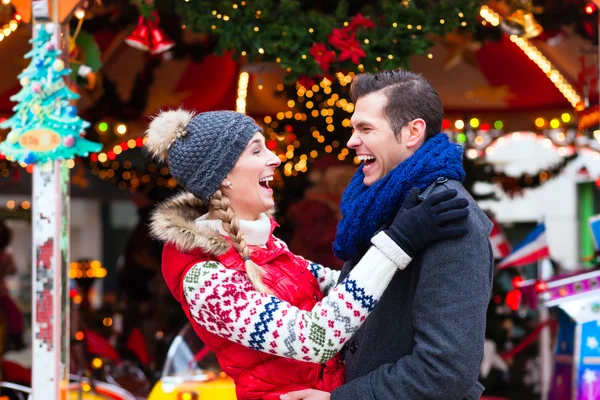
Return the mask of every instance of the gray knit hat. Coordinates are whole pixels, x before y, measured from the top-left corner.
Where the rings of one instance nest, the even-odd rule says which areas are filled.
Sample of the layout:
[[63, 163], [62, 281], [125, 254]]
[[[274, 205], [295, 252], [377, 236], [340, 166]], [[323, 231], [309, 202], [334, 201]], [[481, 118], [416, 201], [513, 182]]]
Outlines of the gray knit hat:
[[180, 109], [159, 113], [152, 121], [147, 131], [147, 140], [145, 146], [155, 157], [163, 161], [168, 160], [170, 171], [174, 178], [187, 190], [202, 200], [207, 201], [217, 190], [255, 133], [262, 130], [252, 118], [240, 113], [232, 111], [214, 111], [197, 114]]

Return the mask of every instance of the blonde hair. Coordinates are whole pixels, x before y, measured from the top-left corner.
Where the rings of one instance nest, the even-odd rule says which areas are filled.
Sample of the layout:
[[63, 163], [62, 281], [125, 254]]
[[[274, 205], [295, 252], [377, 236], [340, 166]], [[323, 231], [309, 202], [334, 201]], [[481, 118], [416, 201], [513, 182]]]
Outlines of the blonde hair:
[[228, 234], [231, 239], [236, 250], [244, 260], [246, 273], [250, 281], [258, 292], [271, 293], [262, 281], [263, 269], [249, 258], [250, 252], [246, 244], [243, 233], [241, 232], [239, 220], [230, 205], [230, 199], [218, 189], [210, 199], [210, 204], [215, 214], [223, 222], [223, 228]]

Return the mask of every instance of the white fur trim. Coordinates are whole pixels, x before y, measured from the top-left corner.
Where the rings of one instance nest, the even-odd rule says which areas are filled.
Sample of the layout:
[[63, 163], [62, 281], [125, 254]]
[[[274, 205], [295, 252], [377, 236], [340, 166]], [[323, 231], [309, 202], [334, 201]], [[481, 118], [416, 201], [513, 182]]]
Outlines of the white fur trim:
[[181, 109], [160, 112], [151, 122], [146, 132], [146, 141], [145, 145], [148, 150], [153, 156], [162, 161], [166, 160], [168, 155], [168, 151], [173, 142], [187, 133], [186, 127], [190, 120], [194, 117], [195, 113]]
[[[244, 234], [245, 244], [264, 247], [269, 239], [271, 231], [271, 226], [269, 218], [266, 214], [262, 213], [256, 221], [240, 220], [240, 231]], [[227, 232], [223, 229], [223, 224], [221, 220], [207, 220], [208, 214], [206, 214], [196, 219], [195, 224], [196, 228], [201, 230], [210, 229], [217, 231], [224, 236], [228, 236]]]
[[379, 250], [383, 253], [391, 260], [395, 263], [398, 269], [403, 270], [411, 262], [412, 258], [399, 246], [388, 236], [382, 231], [377, 234], [371, 239], [371, 243]]

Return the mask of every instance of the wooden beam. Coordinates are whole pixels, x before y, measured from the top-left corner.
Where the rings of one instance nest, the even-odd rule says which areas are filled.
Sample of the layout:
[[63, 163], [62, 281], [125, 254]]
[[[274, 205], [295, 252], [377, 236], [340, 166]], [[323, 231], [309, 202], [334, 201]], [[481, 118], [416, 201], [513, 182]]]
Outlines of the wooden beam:
[[[74, 10], [81, 1], [82, 0], [59, 0], [58, 3], [59, 10], [58, 15], [60, 23], [65, 23], [72, 14]], [[27, 23], [31, 22], [31, 14], [32, 0], [12, 0], [11, 2], [15, 8], [17, 12], [21, 15], [23, 22]], [[50, 3], [48, 8], [52, 8], [52, 3]], [[51, 13], [52, 16], [52, 10]]]

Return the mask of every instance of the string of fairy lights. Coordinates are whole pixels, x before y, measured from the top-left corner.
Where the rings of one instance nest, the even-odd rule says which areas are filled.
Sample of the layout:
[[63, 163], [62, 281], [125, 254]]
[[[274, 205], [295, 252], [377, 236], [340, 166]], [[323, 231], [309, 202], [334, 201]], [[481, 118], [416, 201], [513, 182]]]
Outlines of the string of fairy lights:
[[[416, 33], [423, 30], [423, 26], [419, 24], [401, 24], [397, 22], [393, 22], [391, 25], [392, 29], [403, 29], [403, 28]], [[231, 17], [225, 11], [221, 11], [214, 9], [211, 14], [216, 19], [220, 21], [227, 22], [232, 21]], [[385, 59], [394, 60], [394, 54], [375, 55], [375, 59], [378, 63]], [[266, 52], [264, 47], [258, 46], [254, 51], [263, 56]], [[246, 6], [246, 1], [241, 1], [239, 7], [237, 3], [232, 3], [232, 8], [235, 9]], [[399, 3], [406, 8], [411, 7], [410, 0], [405, 0]], [[255, 26], [251, 29], [258, 34], [262, 30], [259, 26]], [[256, 16], [257, 20], [261, 18], [262, 10], [256, 10]], [[464, 13], [458, 10], [457, 15], [460, 19], [465, 18]], [[364, 72], [364, 65], [359, 63], [357, 67], [360, 72]], [[468, 24], [467, 21], [461, 21], [460, 26], [465, 28]], [[242, 56], [248, 55], [247, 50], [243, 50], [238, 53]], [[211, 30], [216, 30], [219, 28], [216, 23], [211, 25]], [[443, 25], [447, 22], [443, 17], [439, 21], [439, 25]], [[366, 37], [363, 41], [365, 45], [370, 45], [370, 40]], [[316, 30], [312, 27], [308, 27], [308, 32], [313, 34]], [[303, 60], [308, 58], [308, 54], [301, 54], [300, 56]], [[343, 24], [344, 28], [349, 26], [349, 22], [345, 21]], [[427, 55], [428, 59], [433, 59], [433, 54], [429, 53]], [[279, 64], [282, 60], [278, 57], [274, 60]], [[288, 72], [290, 72], [292, 68], [288, 67], [284, 69]], [[393, 44], [397, 43], [397, 39], [392, 39]], [[186, 29], [187, 25], [183, 25], [181, 29]], [[416, 39], [416, 34], [411, 37]], [[188, 2], [191, 0], [186, 0], [184, 1]]]
[[[319, 151], [313, 149], [307, 154], [296, 155], [296, 149], [300, 147], [299, 139], [285, 126], [280, 126], [282, 120], [292, 118], [299, 121], [306, 121], [307, 115], [293, 110], [298, 102], [303, 104], [310, 112], [312, 117], [322, 117], [326, 119], [328, 133], [333, 133], [336, 129], [332, 117], [336, 109], [348, 113], [348, 117], [342, 120], [342, 128], [351, 128], [350, 117], [354, 109], [354, 105], [331, 91], [331, 81], [324, 77], [321, 82], [308, 88], [298, 83], [296, 87], [297, 91], [297, 101], [291, 100], [287, 102], [288, 110], [279, 112], [275, 117], [266, 116], [263, 121], [267, 126], [266, 133], [271, 141], [269, 148], [275, 152], [278, 142], [286, 141], [286, 133], [290, 142], [284, 151], [276, 152], [283, 164], [283, 168], [285, 176], [294, 176], [300, 173], [307, 172], [309, 163], [315, 160], [319, 155]], [[467, 122], [460, 119], [454, 121], [444, 120], [441, 128], [457, 142], [465, 146], [466, 156], [473, 159], [489, 154], [494, 148], [491, 144], [502, 143], [507, 137], [518, 138], [521, 133], [515, 132], [507, 135], [503, 130], [504, 123], [497, 119], [493, 124], [481, 123], [476, 117]], [[565, 78], [535, 46], [525, 39], [513, 35], [509, 38], [540, 68], [574, 108], [580, 106], [581, 98]], [[533, 134], [537, 135], [545, 146], [553, 147], [562, 155], [572, 154], [573, 150], [570, 146], [576, 136], [570, 128], [560, 126], [571, 123], [572, 118], [569, 113], [563, 113], [560, 118], [553, 118], [548, 121], [542, 117], [535, 118], [535, 126], [543, 132]], [[350, 151], [336, 140], [328, 141], [324, 133], [311, 126], [309, 137], [323, 146], [322, 153], [337, 153], [338, 160], [343, 161], [350, 155]], [[245, 112], [249, 76], [246, 71], [239, 76], [237, 107], [238, 111]], [[480, 10], [483, 25], [489, 23], [493, 26], [499, 26], [502, 20], [499, 14], [486, 6], [482, 6]], [[349, 84], [355, 74], [351, 72], [346, 75], [339, 73], [335, 76], [342, 86]], [[317, 106], [312, 98], [318, 91], [330, 97]], [[420, 27], [408, 24], [405, 28], [419, 30]], [[359, 72], [363, 70], [363, 65], [358, 65]], [[283, 92], [283, 85], [279, 85], [278, 90]], [[354, 157], [354, 163], [359, 164], [358, 158]], [[600, 144], [600, 131], [596, 140]], [[433, 54], [428, 54], [429, 59], [433, 58]], [[368, 39], [364, 39], [365, 44], [369, 44]], [[395, 29], [399, 24], [393, 24]], [[443, 18], [440, 23], [445, 24]]]
[[[278, 155], [283, 164], [283, 171], [286, 176], [294, 176], [300, 173], [307, 172], [309, 163], [315, 160], [320, 154], [333, 153], [342, 161], [348, 158], [350, 151], [337, 140], [329, 140], [325, 137], [335, 133], [336, 127], [332, 117], [336, 111], [347, 113], [341, 122], [342, 128], [351, 129], [350, 118], [355, 106], [332, 91], [331, 81], [325, 78], [319, 83], [307, 88], [300, 84], [296, 85], [297, 100], [287, 100], [288, 110], [279, 112], [273, 117], [268, 116], [264, 118], [269, 148]], [[536, 132], [505, 132], [503, 120], [485, 122], [475, 117], [466, 120], [460, 119], [443, 119], [442, 130], [465, 148], [465, 156], [474, 159], [491, 154], [498, 145], [502, 145], [511, 139], [518, 140], [522, 137], [534, 134], [543, 146], [555, 149], [562, 157], [573, 154], [576, 147], [589, 149], [600, 155], [600, 130], [595, 135], [595, 139], [588, 141], [578, 135], [573, 115], [566, 111], [560, 115], [550, 118], [539, 116], [533, 122]], [[296, 154], [296, 150], [300, 147], [300, 142], [291, 127], [285, 125], [284, 119], [292, 119], [306, 122], [307, 114], [293, 110], [301, 104], [310, 111], [312, 117], [325, 119], [327, 132], [322, 132], [313, 127], [309, 128], [311, 135], [303, 135], [304, 140], [313, 140], [320, 144], [323, 150], [312, 150], [306, 154]], [[354, 74], [350, 73], [348, 75], [338, 74], [336, 77], [340, 85], [344, 86], [350, 83]], [[315, 101], [316, 92], [328, 95], [325, 99], [319, 102]], [[282, 150], [276, 151], [279, 142], [290, 143]], [[245, 102], [246, 87], [237, 100]], [[285, 88], [280, 84], [277, 89], [282, 92]], [[358, 164], [359, 160], [354, 156], [353, 163]]]
[[[350, 118], [355, 106], [332, 89], [332, 82], [327, 77], [309, 87], [296, 83], [297, 100], [287, 100], [288, 110], [282, 111], [273, 116], [266, 116], [263, 120], [268, 141], [267, 145], [282, 161], [284, 175], [295, 176], [308, 171], [309, 164], [323, 154], [334, 154], [341, 162], [352, 156], [348, 148], [336, 138], [336, 129], [351, 129]], [[127, 151], [144, 146], [144, 138], [137, 138], [123, 141], [102, 152], [90, 156], [91, 171], [102, 180], [115, 182], [122, 189], [133, 187], [155, 180], [159, 186], [175, 187], [178, 183], [169, 173], [168, 167], [150, 163], [143, 172], [134, 170], [130, 161], [118, 162], [117, 157]], [[465, 155], [472, 160], [494, 151], [495, 145], [502, 145], [506, 140], [513, 139], [518, 140], [523, 133], [515, 132], [507, 134], [503, 131], [504, 123], [500, 120], [484, 122], [475, 117], [467, 121], [460, 119], [443, 121], [442, 129], [457, 142], [465, 145]], [[545, 146], [554, 147], [562, 155], [573, 154], [577, 132], [571, 129], [572, 117], [569, 113], [564, 113], [559, 117], [547, 119], [538, 116], [534, 122], [541, 133], [534, 133]], [[513, 35], [509, 38], [540, 68], [575, 109], [581, 105], [581, 98], [565, 78], [537, 48], [528, 40]], [[305, 122], [308, 114], [296, 111], [296, 106], [301, 104], [307, 109], [312, 118], [324, 118], [326, 128], [324, 132], [314, 127], [309, 128], [310, 135], [303, 135], [302, 140], [310, 140], [321, 147], [297, 155], [301, 143], [295, 133], [286, 126], [284, 119], [292, 119]], [[236, 111], [245, 113], [249, 82], [249, 72], [243, 70], [238, 77]], [[95, 126], [100, 136], [112, 130], [117, 136], [125, 136], [129, 130], [126, 124], [101, 121]], [[481, 6], [480, 13], [482, 24], [500, 25], [502, 17], [487, 6]], [[16, 29], [22, 17], [15, 13], [14, 19], [0, 31], [0, 41]], [[0, 153], [0, 177], [9, 177], [11, 165]], [[342, 87], [348, 85], [354, 76], [353, 71], [347, 74], [336, 73], [335, 78]], [[594, 146], [587, 146], [597, 154], [600, 149], [600, 130], [594, 133]], [[394, 22], [391, 27], [419, 31], [423, 28], [419, 25], [408, 24], [404, 27]], [[333, 117], [336, 112], [344, 113], [340, 126], [336, 126]], [[227, 22], [228, 17], [214, 10], [212, 15]], [[378, 62], [387, 57], [393, 59], [392, 54], [376, 56]], [[27, 172], [32, 173], [32, 165], [20, 164]], [[67, 165], [72, 169], [76, 162], [69, 160]], [[279, 83], [276, 90], [283, 91], [285, 86]], [[359, 164], [358, 157], [353, 157], [352, 162]], [[318, 93], [323, 99], [319, 102], [315, 98]], [[360, 63], [358, 70], [363, 72], [364, 66]], [[258, 47], [259, 54], [264, 54], [264, 49]], [[365, 45], [369, 45], [369, 39], [364, 39]], [[443, 25], [446, 20], [440, 19], [439, 23]], [[429, 53], [427, 57], [432, 60], [433, 55]], [[467, 22], [463, 21], [461, 26], [466, 26]], [[1, 0], [5, 5], [8, 0]], [[300, 56], [306, 58], [306, 53]]]
[[[539, 49], [528, 40], [516, 35], [510, 35], [510, 40], [518, 46], [546, 75], [561, 93], [570, 103], [574, 108], [581, 107], [581, 98], [577, 93], [575, 89], [570, 85], [566, 79], [541, 52]], [[480, 14], [483, 19], [494, 26], [498, 26], [502, 21], [502, 17], [490, 8], [484, 5], [480, 10]]]
[[[19, 25], [23, 18], [17, 13], [15, 13], [12, 19], [0, 29], [0, 42], [7, 38], [17, 29]], [[2, 0], [2, 5], [9, 5], [11, 1]]]
[[[354, 104], [334, 93], [331, 88], [332, 82], [327, 78], [323, 78], [320, 82], [308, 88], [299, 83], [296, 86], [297, 100], [288, 100], [287, 105], [289, 109], [278, 113], [274, 118], [268, 116], [263, 119], [266, 125], [267, 145], [271, 150], [276, 151], [277, 143], [286, 140], [290, 142], [284, 150], [276, 153], [282, 162], [285, 176], [295, 176], [299, 173], [304, 173], [308, 171], [308, 164], [319, 157], [320, 152], [314, 149], [306, 154], [297, 155], [296, 151], [300, 146], [300, 142], [289, 125], [284, 125], [281, 121], [285, 119], [292, 119], [303, 122], [307, 121], [307, 114], [293, 111], [298, 103], [302, 103], [314, 119], [320, 117], [325, 119], [327, 133], [319, 131], [315, 126], [309, 128], [311, 139], [323, 147], [321, 154], [333, 153], [337, 152], [337, 158], [343, 162], [350, 153], [348, 149], [340, 144], [339, 140], [334, 140], [326, 143], [326, 135], [333, 134], [336, 129], [333, 118], [335, 111], [347, 113], [341, 123], [343, 128], [351, 129], [350, 117], [354, 109]], [[351, 71], [348, 75], [339, 73], [336, 77], [341, 85], [345, 86], [350, 83], [354, 75]], [[320, 101], [315, 99], [317, 93], [321, 93], [324, 98]], [[281, 83], [276, 89], [283, 92], [284, 88]], [[355, 156], [354, 160], [357, 165], [359, 161]]]

